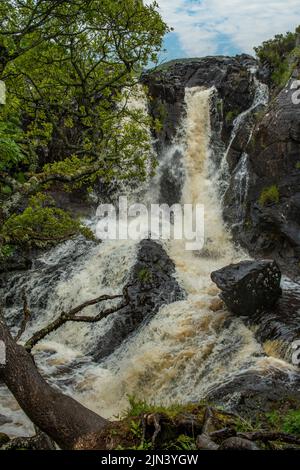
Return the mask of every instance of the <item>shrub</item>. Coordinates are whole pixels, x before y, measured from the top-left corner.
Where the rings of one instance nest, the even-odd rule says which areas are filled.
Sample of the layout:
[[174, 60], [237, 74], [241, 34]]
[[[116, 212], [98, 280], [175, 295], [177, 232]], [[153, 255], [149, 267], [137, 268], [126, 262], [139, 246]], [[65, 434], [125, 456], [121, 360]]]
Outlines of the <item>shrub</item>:
[[271, 79], [275, 87], [282, 87], [287, 83], [298, 61], [299, 55], [299, 49], [296, 45], [296, 33], [289, 32], [284, 35], [277, 35], [271, 40], [263, 42], [263, 44], [255, 49], [256, 54], [260, 61], [268, 66], [271, 71]]
[[265, 188], [262, 192], [259, 199], [259, 204], [263, 206], [269, 203], [279, 203], [280, 197], [279, 189], [276, 185], [272, 185], [272, 186]]
[[229, 111], [226, 115], [225, 120], [227, 125], [231, 125], [235, 119], [239, 114], [239, 111], [235, 110], [233, 110]]
[[293, 410], [288, 412], [284, 420], [283, 425], [283, 431], [290, 434], [300, 434], [300, 411], [298, 410]]

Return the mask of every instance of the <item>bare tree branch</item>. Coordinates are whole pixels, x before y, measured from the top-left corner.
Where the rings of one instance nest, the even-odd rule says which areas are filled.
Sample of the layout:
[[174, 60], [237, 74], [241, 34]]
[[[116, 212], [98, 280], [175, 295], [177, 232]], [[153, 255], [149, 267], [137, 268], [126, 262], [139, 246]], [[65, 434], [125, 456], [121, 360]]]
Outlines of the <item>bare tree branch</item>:
[[[56, 330], [69, 321], [77, 322], [94, 323], [98, 322], [110, 315], [119, 311], [129, 304], [128, 292], [128, 286], [123, 290], [123, 294], [117, 295], [103, 295], [97, 298], [87, 301], [80, 305], [79, 305], [68, 312], [63, 312], [51, 323], [37, 332], [25, 343], [24, 347], [27, 352], [31, 352], [34, 346], [41, 340]], [[95, 316], [77, 316], [77, 314], [86, 308], [108, 300], [123, 299], [123, 301], [118, 305], [101, 311]]]

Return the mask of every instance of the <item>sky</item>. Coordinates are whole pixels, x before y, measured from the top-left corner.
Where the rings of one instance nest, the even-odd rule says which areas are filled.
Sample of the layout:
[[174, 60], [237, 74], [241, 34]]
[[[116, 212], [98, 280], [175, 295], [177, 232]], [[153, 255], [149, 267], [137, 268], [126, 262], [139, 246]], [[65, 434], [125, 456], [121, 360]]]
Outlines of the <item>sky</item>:
[[[174, 31], [166, 36], [164, 46], [167, 51], [160, 55], [160, 61], [164, 62], [171, 59], [187, 57], [199, 57], [209, 55], [233, 55], [244, 52], [245, 53], [254, 54], [253, 47], [272, 37], [276, 34], [294, 30], [300, 23], [300, 0], [157, 0], [159, 5], [160, 13], [169, 26], [174, 27]], [[151, 0], [147, 0], [146, 3], [151, 3]]]

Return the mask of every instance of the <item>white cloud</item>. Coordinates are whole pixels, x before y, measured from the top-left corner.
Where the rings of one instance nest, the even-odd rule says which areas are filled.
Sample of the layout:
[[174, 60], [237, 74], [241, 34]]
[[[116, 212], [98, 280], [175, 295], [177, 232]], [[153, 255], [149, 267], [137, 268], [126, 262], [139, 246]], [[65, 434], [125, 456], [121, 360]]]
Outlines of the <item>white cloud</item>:
[[[253, 47], [272, 37], [276, 34], [294, 30], [300, 22], [300, 10], [299, 0], [242, 0], [158, 0], [161, 13], [166, 22], [176, 30], [182, 49], [189, 56], [198, 56], [214, 54], [218, 53], [223, 44], [230, 42], [237, 49], [249, 53], [253, 53]], [[226, 45], [223, 50], [226, 54]]]

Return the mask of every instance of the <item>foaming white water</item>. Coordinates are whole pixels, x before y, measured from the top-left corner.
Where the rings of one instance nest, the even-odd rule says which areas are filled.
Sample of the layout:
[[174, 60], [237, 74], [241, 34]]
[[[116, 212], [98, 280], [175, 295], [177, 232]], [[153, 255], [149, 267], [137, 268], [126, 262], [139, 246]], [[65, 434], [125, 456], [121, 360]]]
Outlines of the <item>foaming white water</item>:
[[[269, 101], [269, 89], [267, 85], [261, 82], [254, 76], [255, 92], [254, 99], [251, 107], [237, 116], [233, 123], [233, 129], [230, 141], [227, 149], [226, 156], [227, 156], [229, 151], [236, 136], [241, 127], [249, 115], [254, 111], [260, 106], [267, 106]], [[252, 134], [250, 134], [248, 141], [249, 142], [251, 138]]]
[[[223, 196], [226, 191], [228, 187], [230, 178], [228, 161], [227, 157], [235, 139], [242, 126], [246, 123], [248, 118], [260, 107], [267, 107], [270, 97], [269, 89], [267, 85], [259, 81], [255, 76], [256, 71], [254, 68], [251, 72], [254, 77], [255, 92], [253, 102], [249, 108], [241, 113], [234, 119], [233, 123], [233, 127], [230, 140], [226, 151], [223, 157], [221, 162], [221, 166], [219, 174], [219, 183]], [[251, 131], [249, 135], [247, 144], [249, 143], [252, 137], [254, 129], [254, 124]]]
[[[185, 402], [202, 399], [208, 391], [246, 371], [257, 370], [266, 375], [274, 368], [291, 370], [285, 362], [266, 357], [260, 345], [256, 341], [253, 333], [239, 318], [230, 318], [228, 313], [218, 301], [218, 290], [209, 278], [211, 272], [233, 261], [238, 261], [244, 257], [243, 253], [236, 249], [223, 225], [221, 209], [217, 194], [217, 173], [210, 158], [209, 144], [210, 138], [210, 98], [212, 91], [196, 88], [186, 90], [187, 115], [182, 128], [183, 141], [174, 144], [184, 154], [185, 174], [182, 203], [200, 203], [205, 205], [205, 248], [199, 253], [185, 251], [185, 240], [168, 242], [165, 246], [176, 266], [177, 276], [187, 292], [187, 299], [161, 308], [151, 322], [140, 327], [136, 334], [125, 342], [109, 357], [100, 364], [96, 364], [86, 353], [105, 332], [112, 318], [95, 325], [68, 324], [45, 339], [35, 350], [36, 360], [49, 381], [90, 408], [106, 417], [111, 417], [123, 411], [128, 404], [127, 395], [132, 394], [142, 399], [157, 403]], [[119, 293], [126, 280], [127, 274], [135, 259], [136, 241], [107, 241], [97, 247], [83, 246], [81, 259], [75, 260], [68, 272], [62, 274], [50, 292], [43, 308], [39, 310], [27, 334], [45, 325], [62, 310], [104, 293]], [[0, 429], [11, 434], [26, 434], [32, 432], [29, 422], [19, 410], [11, 396], [1, 390], [1, 404], [5, 415], [9, 414], [13, 421]], [[42, 261], [46, 266], [55, 266], [59, 258], [77, 251], [70, 243], [51, 251]], [[25, 282], [37, 298], [42, 292], [37, 278], [41, 275], [39, 269]], [[172, 158], [168, 152], [165, 158]]]
[[[292, 370], [285, 362], [266, 357], [261, 346], [256, 341], [253, 333], [240, 319], [231, 317], [218, 300], [218, 290], [210, 279], [210, 272], [231, 262], [240, 260], [245, 256], [234, 247], [223, 225], [220, 206], [215, 185], [216, 177], [209, 155], [210, 121], [210, 97], [212, 90], [194, 89], [186, 90], [187, 117], [183, 124], [186, 141], [184, 145], [186, 178], [182, 202], [196, 203], [200, 202], [205, 205], [206, 239], [206, 247], [199, 253], [186, 252], [184, 241], [170, 241], [165, 247], [175, 263], [178, 278], [185, 288], [188, 295], [187, 299], [164, 307], [155, 316], [150, 323], [140, 329], [135, 336], [105, 361], [101, 368], [91, 370], [91, 381], [94, 385], [94, 392], [90, 406], [97, 404], [97, 411], [106, 415], [119, 413], [126, 407], [128, 394], [153, 402], [165, 404], [172, 402], [187, 402], [201, 399], [209, 391], [229, 381], [235, 376], [247, 371], [256, 371], [265, 375], [276, 369]], [[85, 399], [90, 400], [92, 396], [85, 392]]]
[[[72, 251], [80, 248], [80, 242], [76, 241], [67, 243], [54, 249], [46, 256], [38, 260], [38, 268], [21, 278], [21, 283], [30, 295], [30, 299], [41, 297], [43, 289], [50, 290], [43, 307], [39, 305], [32, 308], [33, 319], [22, 339], [23, 342], [36, 331], [45, 326], [62, 312], [102, 294], [117, 294], [122, 293], [122, 288], [128, 278], [128, 274], [136, 258], [136, 242], [130, 241], [106, 241], [96, 246], [89, 244], [83, 245], [81, 256], [78, 260], [70, 261], [71, 266], [64, 268], [66, 272], [59, 273], [58, 263], [61, 258], [71, 256]], [[101, 342], [101, 338], [108, 329], [114, 318], [114, 314], [96, 324], [80, 323], [69, 323], [49, 335], [34, 348], [35, 359], [40, 369], [49, 382], [93, 409], [100, 409], [94, 398], [97, 393], [99, 385], [98, 381], [90, 379], [106, 373], [98, 364], [94, 363], [88, 352]], [[13, 436], [33, 434], [34, 430], [31, 423], [20, 409], [12, 396], [5, 387], [0, 387], [0, 427], [1, 431]], [[56, 271], [49, 273], [49, 278], [54, 278], [54, 286], [47, 279], [47, 269], [53, 267], [57, 270], [58, 282], [55, 281]], [[85, 314], [94, 315], [99, 312], [99, 306], [85, 308]], [[10, 317], [18, 316], [18, 307], [14, 307], [8, 312]], [[103, 414], [111, 416], [115, 410], [108, 410]], [[44, 275], [44, 284], [39, 284], [39, 278]], [[1, 415], [7, 418], [1, 427]], [[41, 273], [41, 264], [45, 270]], [[86, 392], [86, 384], [88, 384], [88, 392]]]

